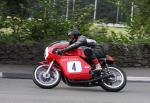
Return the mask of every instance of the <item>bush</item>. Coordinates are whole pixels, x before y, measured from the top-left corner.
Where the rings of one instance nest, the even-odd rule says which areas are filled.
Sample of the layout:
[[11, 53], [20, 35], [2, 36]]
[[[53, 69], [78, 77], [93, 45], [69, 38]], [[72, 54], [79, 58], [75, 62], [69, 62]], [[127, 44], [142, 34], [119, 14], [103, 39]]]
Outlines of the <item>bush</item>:
[[6, 17], [8, 18], [1, 18], [2, 20], [1, 19], [1, 24], [2, 24], [0, 29], [1, 41], [3, 43], [22, 43], [28, 39], [29, 35], [30, 33], [31, 35], [31, 33], [26, 24], [26, 20], [23, 20], [17, 17], [12, 17], [14, 18], [10, 17]]
[[[55, 40], [65, 39], [67, 32], [71, 29], [76, 28], [80, 29], [81, 33], [83, 33], [88, 30], [90, 25], [91, 25], [90, 20], [90, 14], [92, 10], [91, 5], [89, 5], [85, 7], [76, 9], [74, 12], [70, 12], [69, 18], [67, 20], [66, 17], [64, 15], [60, 15], [60, 8], [58, 8], [58, 5], [54, 5], [53, 0], [39, 0], [39, 1], [42, 6], [41, 10], [37, 13], [34, 16], [34, 18], [24, 19], [26, 18], [17, 17], [13, 17], [7, 16], [7, 18], [5, 17], [1, 17], [0, 20], [0, 27], [1, 33], [0, 31], [1, 42], [4, 43], [17, 43], [36, 42], [40, 42], [51, 41], [51, 42]], [[8, 32], [4, 32], [4, 29], [6, 29], [9, 28], [13, 31], [8, 34], [7, 36]], [[66, 2], [65, 0], [61, 2], [66, 4]], [[65, 10], [64, 6], [63, 7]]]
[[107, 34], [108, 31], [106, 27], [99, 27], [95, 25], [91, 25], [93, 26], [90, 26], [89, 30], [85, 32], [87, 33], [85, 35], [89, 36], [89, 38], [96, 39], [96, 41], [101, 42], [108, 42], [108, 38], [107, 37], [106, 38]]
[[[120, 2], [120, 6], [121, 8], [124, 12], [128, 18], [126, 24], [127, 22], [128, 28], [129, 26], [128, 31], [130, 32], [128, 32], [130, 36], [130, 40], [132, 40], [132, 43], [140, 43], [144, 42], [145, 44], [145, 42], [149, 43], [149, 41], [148, 41], [150, 37], [150, 22], [149, 24], [150, 20], [150, 10], [149, 6], [150, 4], [149, 0], [129, 0], [129, 1], [127, 4], [125, 1], [121, 0], [119, 0]], [[131, 11], [131, 4], [134, 3], [134, 14], [132, 20], [131, 22], [131, 13], [130, 15]], [[130, 7], [129, 5], [130, 3]]]
[[100, 42], [104, 43], [107, 42], [123, 44], [133, 44], [146, 43], [150, 44], [150, 36], [146, 35], [142, 34], [144, 35], [132, 35], [126, 31], [128, 29], [122, 28], [102, 26], [92, 25], [88, 31], [87, 30], [86, 35], [90, 37], [91, 38], [95, 39], [97, 42], [102, 43]]
[[60, 18], [51, 19], [45, 20], [36, 18], [27, 20], [28, 19], [22, 19], [18, 17], [12, 17], [8, 16], [7, 18], [0, 18], [0, 33], [1, 43], [19, 43], [34, 42], [43, 42], [48, 40], [63, 39], [65, 34], [67, 33], [68, 29], [69, 28], [71, 24], [69, 20], [67, 20]]
[[[121, 29], [119, 28], [117, 29], [116, 27], [114, 30], [114, 27], [110, 27], [112, 28], [106, 26], [102, 26], [92, 25], [87, 33], [89, 37], [90, 37], [97, 40], [99, 42], [106, 42], [121, 43], [128, 43], [132, 42], [130, 41], [130, 37], [126, 32], [125, 33], [123, 29], [121, 32]], [[120, 31], [118, 30], [119, 29], [120, 29]]]

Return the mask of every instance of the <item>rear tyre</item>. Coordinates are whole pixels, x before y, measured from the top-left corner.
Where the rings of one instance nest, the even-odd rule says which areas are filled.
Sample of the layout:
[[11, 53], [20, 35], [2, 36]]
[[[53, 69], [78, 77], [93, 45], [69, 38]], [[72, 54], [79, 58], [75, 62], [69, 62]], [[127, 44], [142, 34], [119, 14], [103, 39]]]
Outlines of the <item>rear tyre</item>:
[[53, 66], [48, 74], [46, 74], [47, 68], [48, 70], [48, 65], [41, 65], [39, 66], [33, 70], [33, 75], [32, 73], [33, 77], [32, 78], [34, 83], [38, 86], [45, 89], [50, 89], [56, 87], [59, 83], [61, 79], [61, 77], [60, 73], [55, 66]]
[[125, 87], [127, 80], [127, 78], [125, 72], [121, 69], [119, 69], [113, 66], [107, 68], [110, 74], [112, 74], [112, 76], [107, 78], [102, 79], [100, 83], [101, 87], [105, 90], [111, 92], [117, 92], [121, 90]]

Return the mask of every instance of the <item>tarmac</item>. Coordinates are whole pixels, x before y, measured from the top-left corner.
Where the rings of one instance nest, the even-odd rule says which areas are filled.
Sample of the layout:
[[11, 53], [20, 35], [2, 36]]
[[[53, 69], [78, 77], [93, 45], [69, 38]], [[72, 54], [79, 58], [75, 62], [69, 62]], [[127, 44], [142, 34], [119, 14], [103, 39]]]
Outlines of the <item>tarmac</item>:
[[[6, 64], [0, 64], [0, 78], [18, 79], [32, 79], [32, 75], [33, 69], [37, 67], [37, 65], [22, 65]], [[127, 78], [128, 82], [135, 82], [142, 83], [142, 82], [146, 83], [150, 83], [150, 68], [140, 67], [141, 68], [137, 67], [139, 68], [131, 67], [127, 67], [129, 68], [122, 68], [126, 73], [127, 74]]]

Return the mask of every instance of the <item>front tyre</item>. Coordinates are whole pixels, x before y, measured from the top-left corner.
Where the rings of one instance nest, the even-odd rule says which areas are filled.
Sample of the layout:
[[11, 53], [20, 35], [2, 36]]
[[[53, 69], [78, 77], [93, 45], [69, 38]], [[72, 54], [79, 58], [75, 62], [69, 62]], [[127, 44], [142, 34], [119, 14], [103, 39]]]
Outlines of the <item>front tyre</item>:
[[45, 89], [50, 89], [56, 87], [59, 83], [61, 79], [61, 77], [60, 73], [55, 66], [53, 66], [48, 74], [46, 72], [48, 68], [48, 65], [41, 65], [39, 66], [33, 70], [33, 75], [32, 73], [33, 77], [34, 78], [32, 78], [34, 83], [38, 86]]
[[109, 67], [108, 66], [107, 71], [113, 76], [106, 78], [102, 79], [100, 83], [101, 86], [104, 90], [112, 92], [117, 92], [121, 90], [125, 87], [127, 80], [127, 79], [126, 75], [124, 71], [113, 66]]

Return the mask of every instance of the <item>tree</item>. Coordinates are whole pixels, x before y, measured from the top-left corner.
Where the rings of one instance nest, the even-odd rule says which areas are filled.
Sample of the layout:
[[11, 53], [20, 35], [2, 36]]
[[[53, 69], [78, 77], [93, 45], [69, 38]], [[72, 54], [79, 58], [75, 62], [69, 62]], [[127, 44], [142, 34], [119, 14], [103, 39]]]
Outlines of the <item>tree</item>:
[[144, 35], [145, 34], [150, 36], [150, 10], [149, 6], [150, 4], [150, 0], [138, 0], [134, 1], [136, 2], [136, 8], [137, 6], [136, 12], [134, 16], [133, 21], [131, 25], [131, 29], [133, 29], [133, 32], [138, 33], [136, 34], [141, 33], [139, 34]]
[[[150, 4], [150, 0], [131, 0], [126, 3], [123, 3], [126, 1], [120, 0], [122, 3], [123, 10], [124, 10], [128, 18], [128, 22], [127, 23], [130, 28], [129, 29], [129, 33], [131, 34], [131, 38], [134, 39], [142, 39], [150, 36], [150, 22], [149, 24], [150, 20], [150, 10], [149, 6]], [[131, 21], [131, 19], [132, 15], [131, 17], [132, 7], [134, 8], [134, 13], [132, 13], [133, 17]]]
[[27, 18], [33, 16], [33, 12], [34, 12], [38, 5], [37, 0], [3, 0], [1, 1], [0, 2], [0, 10], [4, 12], [1, 13], [2, 16], [18, 16], [24, 18], [24, 17]]

